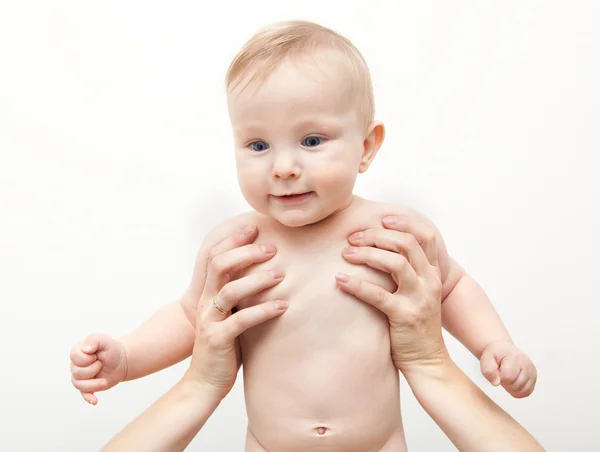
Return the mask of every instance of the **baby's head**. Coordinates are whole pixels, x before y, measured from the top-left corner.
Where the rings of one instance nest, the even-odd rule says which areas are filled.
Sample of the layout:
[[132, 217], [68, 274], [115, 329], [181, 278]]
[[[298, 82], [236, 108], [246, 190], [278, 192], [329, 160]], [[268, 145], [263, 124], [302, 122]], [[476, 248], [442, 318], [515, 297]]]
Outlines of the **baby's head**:
[[360, 53], [348, 40], [332, 30], [310, 22], [294, 21], [275, 24], [260, 31], [248, 41], [231, 63], [226, 79], [228, 106], [234, 137], [239, 185], [247, 202], [257, 211], [270, 216], [287, 226], [296, 227], [316, 223], [344, 209], [350, 204], [357, 174], [366, 171], [382, 143], [384, 135], [383, 124], [374, 120], [374, 102], [369, 70]]

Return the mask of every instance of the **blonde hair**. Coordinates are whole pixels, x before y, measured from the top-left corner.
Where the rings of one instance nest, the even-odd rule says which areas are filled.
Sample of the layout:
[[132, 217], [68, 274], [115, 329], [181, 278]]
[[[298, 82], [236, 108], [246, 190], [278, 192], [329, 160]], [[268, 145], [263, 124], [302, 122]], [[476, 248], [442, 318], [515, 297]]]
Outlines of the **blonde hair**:
[[[351, 83], [360, 112], [365, 124], [369, 124], [373, 119], [375, 111], [373, 89], [369, 69], [362, 55], [352, 42], [334, 30], [309, 21], [294, 20], [277, 22], [261, 29], [250, 38], [235, 56], [228, 69], [225, 79], [226, 90], [229, 94], [238, 84], [245, 82], [241, 89], [257, 79], [260, 84], [286, 59], [314, 55], [323, 50], [330, 50], [337, 56], [337, 60], [348, 69], [343, 72], [349, 74]], [[328, 61], [332, 60], [328, 54]]]

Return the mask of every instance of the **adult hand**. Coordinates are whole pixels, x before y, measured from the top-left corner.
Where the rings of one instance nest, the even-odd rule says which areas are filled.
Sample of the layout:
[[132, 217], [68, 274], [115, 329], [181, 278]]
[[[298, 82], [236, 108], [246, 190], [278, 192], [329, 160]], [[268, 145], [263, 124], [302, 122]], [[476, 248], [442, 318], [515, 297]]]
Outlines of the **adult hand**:
[[393, 361], [396, 367], [405, 374], [416, 366], [422, 366], [447, 360], [449, 356], [442, 337], [441, 298], [442, 286], [437, 256], [436, 233], [431, 227], [415, 219], [402, 216], [384, 217], [383, 223], [386, 228], [372, 228], [356, 232], [349, 237], [350, 246], [343, 250], [343, 257], [353, 264], [365, 264], [373, 268], [390, 274], [397, 285], [397, 291], [391, 293], [378, 286], [351, 275], [337, 274], [337, 280], [341, 289], [372, 305], [387, 315], [390, 325], [390, 335]]
[[459, 450], [467, 452], [516, 450], [538, 452], [544, 450], [535, 438], [480, 390], [460, 369], [450, 358], [442, 337], [441, 306], [442, 287], [437, 257], [436, 230], [415, 218], [403, 217], [384, 218], [384, 228], [365, 229], [350, 236], [349, 241], [354, 246], [344, 250], [344, 256], [350, 263], [363, 264], [390, 274], [398, 286], [397, 290], [393, 293], [355, 277], [343, 274], [338, 276], [339, 285], [345, 291], [381, 310], [389, 317], [392, 357], [395, 365], [404, 375], [419, 403]]
[[199, 303], [197, 314], [195, 343], [189, 368], [184, 378], [205, 383], [221, 398], [225, 397], [234, 385], [240, 365], [239, 347], [236, 338], [247, 329], [280, 315], [287, 309], [287, 302], [280, 300], [266, 302], [231, 313], [240, 300], [274, 286], [283, 280], [284, 274], [276, 268], [254, 273], [238, 279], [233, 279], [236, 273], [256, 263], [268, 261], [276, 254], [276, 247], [272, 245], [260, 245], [252, 243], [258, 234], [255, 226], [250, 226], [225, 239], [213, 248], [209, 255], [205, 285]]

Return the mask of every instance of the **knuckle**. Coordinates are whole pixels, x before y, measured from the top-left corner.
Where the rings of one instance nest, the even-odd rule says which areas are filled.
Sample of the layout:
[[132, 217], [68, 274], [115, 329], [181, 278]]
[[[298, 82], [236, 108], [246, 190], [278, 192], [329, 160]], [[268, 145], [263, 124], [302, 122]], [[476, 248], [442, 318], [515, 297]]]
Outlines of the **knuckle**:
[[224, 260], [221, 256], [222, 255], [218, 255], [213, 258], [210, 262], [210, 267], [215, 273], [220, 274], [224, 273], [226, 270], [226, 264]]
[[249, 322], [247, 317], [238, 315], [233, 318], [232, 321], [234, 329], [238, 331], [242, 331], [248, 328], [249, 326]]
[[206, 260], [208, 264], [212, 263], [214, 260], [219, 254], [218, 252], [215, 246], [215, 248], [211, 249], [207, 254]]
[[402, 270], [407, 266], [408, 262], [408, 261], [404, 255], [402, 254], [398, 254], [396, 261], [396, 266], [398, 270]]
[[227, 303], [231, 302], [235, 302], [237, 299], [237, 291], [232, 283], [227, 283], [221, 290], [219, 295], [222, 300]]
[[434, 230], [430, 229], [429, 229], [425, 231], [423, 235], [423, 239], [424, 243], [426, 243], [430, 244], [435, 242], [436, 238], [436, 234]]
[[408, 248], [415, 248], [419, 246], [419, 242], [417, 238], [413, 235], [409, 233], [407, 233], [403, 235], [403, 244]]
[[388, 292], [381, 288], [377, 290], [377, 301], [382, 304], [386, 304], [387, 303], [389, 299], [389, 295]]

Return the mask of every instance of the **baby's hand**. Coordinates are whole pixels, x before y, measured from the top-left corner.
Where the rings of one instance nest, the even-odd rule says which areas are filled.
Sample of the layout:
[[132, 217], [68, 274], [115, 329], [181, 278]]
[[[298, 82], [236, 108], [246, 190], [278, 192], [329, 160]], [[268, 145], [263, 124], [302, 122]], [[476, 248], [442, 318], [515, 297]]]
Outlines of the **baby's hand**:
[[81, 393], [85, 401], [93, 405], [97, 404], [98, 400], [94, 392], [106, 390], [116, 385], [125, 379], [127, 372], [127, 361], [124, 346], [117, 340], [107, 335], [101, 334], [93, 334], [74, 346], [70, 353], [71, 365], [72, 383]]
[[533, 363], [528, 356], [511, 343], [504, 341], [497, 341], [489, 344], [484, 350], [481, 357], [480, 364], [482, 373], [492, 385], [497, 386], [500, 384], [515, 398], [523, 398], [528, 396], [532, 393], [536, 383], [537, 377], [537, 371]]

